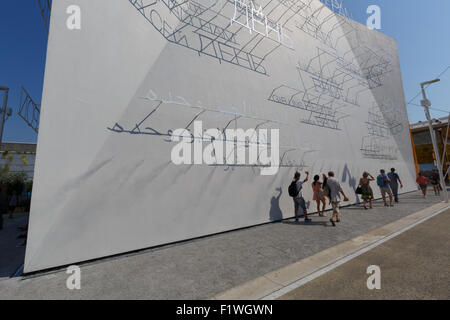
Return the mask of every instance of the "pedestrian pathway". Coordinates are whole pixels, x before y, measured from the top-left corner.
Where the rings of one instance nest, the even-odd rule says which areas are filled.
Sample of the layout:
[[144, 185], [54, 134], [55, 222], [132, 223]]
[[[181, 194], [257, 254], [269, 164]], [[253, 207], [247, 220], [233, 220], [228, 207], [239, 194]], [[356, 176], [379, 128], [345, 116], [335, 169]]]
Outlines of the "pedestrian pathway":
[[440, 202], [440, 197], [430, 196], [424, 200], [417, 191], [400, 197], [401, 203], [392, 208], [384, 208], [381, 201], [376, 201], [373, 210], [364, 210], [360, 207], [354, 206], [342, 209], [342, 222], [333, 228], [328, 221], [329, 217], [320, 218], [313, 215], [313, 222], [308, 224], [301, 223], [297, 224], [291, 220], [234, 231], [168, 246], [82, 265], [82, 290], [69, 291], [66, 287], [67, 274], [65, 270], [24, 279], [16, 278], [0, 282], [0, 299], [16, 298], [65, 299], [207, 299], [261, 276], [374, 230]]
[[[364, 254], [352, 260], [316, 279], [280, 297], [280, 299], [306, 299], [310, 300], [325, 299], [380, 299], [385, 300], [408, 299], [419, 299], [446, 300], [450, 299], [450, 251], [448, 245], [450, 241], [450, 209], [438, 215]], [[374, 265], [379, 267], [379, 290], [369, 290], [367, 286], [367, 268]]]
[[[401, 234], [450, 208], [448, 204], [441, 202], [398, 220], [350, 240], [344, 242], [296, 262], [264, 275], [218, 295], [213, 298], [218, 299], [224, 299], [228, 300], [243, 299], [258, 299], [273, 300], [288, 294], [292, 291], [298, 290], [306, 284], [327, 274], [331, 271], [368, 252]], [[399, 254], [402, 252], [396, 252], [393, 254]]]

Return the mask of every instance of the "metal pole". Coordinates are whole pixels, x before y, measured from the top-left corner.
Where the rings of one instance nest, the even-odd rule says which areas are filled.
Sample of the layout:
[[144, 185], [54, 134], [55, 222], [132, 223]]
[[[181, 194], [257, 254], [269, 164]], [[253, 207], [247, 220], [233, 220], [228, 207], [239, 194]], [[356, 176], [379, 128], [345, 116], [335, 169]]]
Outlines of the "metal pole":
[[446, 160], [447, 154], [446, 155], [447, 149], [448, 141], [450, 125], [450, 114], [449, 112], [448, 122], [446, 132], [446, 137], [445, 142], [443, 148], [443, 154], [442, 161], [441, 165], [443, 169], [444, 168], [444, 164], [446, 164]]
[[432, 104], [428, 101], [425, 90], [424, 86], [429, 83], [422, 83], [421, 85], [423, 100], [422, 106], [424, 107], [426, 117], [428, 121], [429, 129], [433, 146], [434, 152], [436, 157], [437, 165], [439, 173], [440, 178], [440, 182], [445, 195], [445, 200], [447, 204], [449, 202], [449, 198], [448, 194], [443, 175], [442, 168], [440, 165], [441, 164], [439, 152], [437, 145], [435, 134], [432, 126], [431, 115], [430, 117], [429, 106]]
[[4, 126], [7, 110], [7, 104], [8, 98], [9, 88], [4, 87], [0, 87], [0, 90], [6, 92], [4, 93], [3, 104], [1, 109], [0, 124], [0, 145], [2, 142], [4, 128]]

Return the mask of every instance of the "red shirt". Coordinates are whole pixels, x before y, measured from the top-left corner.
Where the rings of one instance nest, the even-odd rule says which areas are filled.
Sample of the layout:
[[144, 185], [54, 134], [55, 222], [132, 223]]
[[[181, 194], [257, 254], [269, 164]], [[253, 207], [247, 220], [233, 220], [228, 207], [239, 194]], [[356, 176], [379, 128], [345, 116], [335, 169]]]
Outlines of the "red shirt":
[[423, 176], [419, 177], [418, 176], [417, 180], [416, 180], [419, 185], [426, 185], [427, 183], [427, 178]]

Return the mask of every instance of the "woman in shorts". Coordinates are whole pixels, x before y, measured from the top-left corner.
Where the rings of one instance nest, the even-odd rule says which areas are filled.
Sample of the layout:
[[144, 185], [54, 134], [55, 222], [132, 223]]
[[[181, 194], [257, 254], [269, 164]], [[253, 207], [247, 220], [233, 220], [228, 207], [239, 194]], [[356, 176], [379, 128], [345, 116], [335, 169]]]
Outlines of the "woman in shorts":
[[[326, 206], [326, 199], [324, 190], [322, 188], [322, 182], [318, 181], [320, 180], [320, 175], [316, 175], [312, 184], [313, 194], [313, 200], [316, 201], [317, 205], [317, 211], [320, 217], [322, 217], [326, 214], [324, 214]], [[322, 202], [322, 210], [320, 210], [320, 205]]]
[[425, 176], [424, 177], [420, 171], [416, 181], [419, 186], [420, 190], [422, 191], [424, 199], [426, 197], [427, 189], [427, 178]]

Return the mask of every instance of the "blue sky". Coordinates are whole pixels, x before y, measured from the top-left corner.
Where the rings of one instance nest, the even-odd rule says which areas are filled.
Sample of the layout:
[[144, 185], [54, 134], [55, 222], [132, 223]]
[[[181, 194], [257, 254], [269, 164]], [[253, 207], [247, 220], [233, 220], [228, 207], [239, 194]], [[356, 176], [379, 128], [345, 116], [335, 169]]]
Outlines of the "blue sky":
[[[344, 0], [344, 5], [352, 13], [355, 20], [365, 24], [369, 15], [366, 12], [368, 6], [374, 4], [380, 6], [382, 17], [382, 27], [380, 31], [396, 39], [398, 44], [400, 61], [406, 99], [408, 103], [420, 90], [419, 83], [434, 79], [442, 72], [450, 66], [450, 1], [446, 0]], [[441, 82], [430, 86], [427, 90], [427, 94], [433, 105], [432, 108], [440, 109], [448, 112], [431, 111], [431, 117], [446, 117], [450, 111], [450, 67], [441, 78]], [[425, 120], [423, 108], [413, 105], [407, 105], [408, 115], [411, 123]], [[421, 95], [412, 102], [420, 105]]]
[[[369, 5], [375, 4], [380, 6], [382, 15], [382, 32], [395, 38], [398, 43], [405, 93], [407, 102], [419, 92], [419, 82], [433, 79], [450, 65], [450, 0], [344, 0], [344, 4], [352, 14], [354, 19], [362, 23], [366, 22], [368, 15], [365, 11]], [[47, 37], [41, 17], [37, 0], [3, 0], [0, 9], [0, 86], [6, 86], [10, 88], [10, 94], [8, 106], [13, 109], [14, 114], [6, 123], [4, 134], [4, 141], [15, 142], [36, 142], [37, 134], [17, 115], [20, 98], [20, 85], [24, 86], [36, 102], [40, 103], [41, 99], [45, 62], [46, 45]], [[431, 87], [426, 91], [434, 107], [450, 112], [450, 68], [441, 78], [442, 82]], [[407, 105], [410, 122], [417, 122], [425, 119], [423, 111], [419, 106]], [[449, 115], [443, 112], [432, 111], [432, 117], [441, 117]], [[417, 98], [412, 102], [419, 104], [421, 98]]]
[[36, 142], [37, 135], [18, 115], [20, 101], [21, 85], [25, 87], [34, 100], [40, 104], [42, 91], [45, 63], [45, 58], [47, 42], [46, 30], [42, 21], [39, 6], [37, 0], [24, 0], [20, 1], [14, 0], [1, 0], [0, 11], [0, 86], [5, 86], [10, 88], [8, 107], [13, 108], [13, 114], [6, 122], [5, 127], [3, 141], [10, 142]]

